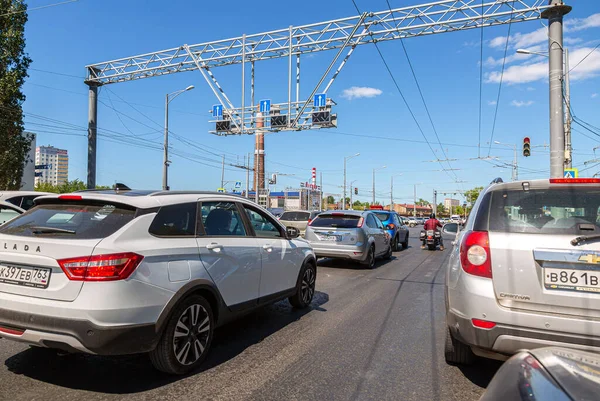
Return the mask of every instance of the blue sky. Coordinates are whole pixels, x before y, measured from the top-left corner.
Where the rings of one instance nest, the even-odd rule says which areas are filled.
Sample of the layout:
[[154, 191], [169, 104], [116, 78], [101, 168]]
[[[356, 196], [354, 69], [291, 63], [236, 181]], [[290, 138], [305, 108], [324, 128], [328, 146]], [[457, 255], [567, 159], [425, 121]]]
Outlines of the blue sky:
[[[433, 188], [445, 193], [486, 184], [498, 175], [510, 180], [511, 170], [480, 160], [468, 160], [477, 157], [480, 61], [480, 30], [473, 30], [404, 40], [442, 146], [438, 143], [422, 103], [399, 41], [380, 43], [380, 48], [436, 155], [428, 148], [373, 46], [359, 46], [327, 95], [337, 101], [338, 129], [270, 134], [266, 137], [267, 171], [283, 173], [273, 190], [309, 181], [312, 167], [323, 173], [324, 192], [341, 194], [343, 157], [360, 152], [360, 156], [348, 162], [348, 181], [357, 180], [360, 200], [371, 200], [372, 169], [386, 164], [387, 168], [377, 172], [376, 191], [378, 201], [390, 200], [390, 177], [394, 174], [394, 202], [411, 202], [415, 182], [418, 196], [431, 200]], [[180, 46], [356, 15], [351, 0], [287, 2], [266, 0], [259, 3], [233, 0], [225, 4], [205, 1], [105, 0], [80, 0], [74, 3], [30, 12], [26, 35], [28, 52], [33, 61], [25, 89], [26, 129], [38, 133], [38, 145], [50, 144], [70, 151], [69, 179], [85, 179], [87, 160], [87, 86], [83, 83], [84, 65]], [[220, 155], [225, 153], [228, 164], [243, 163], [244, 155], [253, 151], [253, 136], [217, 137], [208, 133], [211, 128], [209, 110], [216, 100], [198, 71], [105, 86], [100, 91], [98, 127], [109, 136], [99, 137], [97, 184], [112, 185], [116, 180], [137, 188], [160, 188], [162, 169], [161, 144], [165, 94], [193, 84], [197, 88], [180, 96], [170, 105], [170, 130], [196, 145], [172, 139], [173, 150], [186, 158], [173, 155], [170, 171], [171, 189], [217, 189], [220, 185]], [[545, 57], [514, 55], [517, 47], [543, 51], [548, 47], [542, 20], [512, 24], [494, 139], [519, 146], [520, 178], [543, 178], [549, 175], [549, 148], [534, 148], [530, 158], [520, 156], [522, 136], [530, 136], [534, 146], [549, 143], [547, 66]], [[487, 157], [508, 26], [484, 29], [481, 155]], [[565, 18], [565, 43], [571, 50], [571, 68], [600, 43], [600, 6], [596, 0], [572, 0], [573, 11]], [[595, 126], [600, 127], [600, 48], [571, 72], [571, 105], [577, 117]], [[287, 101], [287, 59], [278, 59], [256, 63], [256, 99], [269, 98], [275, 103]], [[306, 98], [335, 54], [325, 52], [302, 58], [302, 96]], [[598, 137], [578, 126], [573, 134], [574, 165], [578, 166], [593, 158]], [[212, 70], [232, 100], [239, 106], [241, 95], [240, 66], [228, 66]], [[386, 10], [386, 0], [357, 0], [358, 6], [365, 11]], [[501, 157], [499, 163], [512, 163], [512, 149], [494, 145], [489, 155]], [[227, 166], [224, 180], [245, 182], [245, 171]], [[440, 171], [440, 164], [428, 161], [443, 157], [444, 151], [452, 160], [453, 173]], [[146, 147], [114, 142], [115, 138], [137, 137], [149, 141]], [[389, 0], [393, 8], [417, 4], [418, 0]], [[28, 1], [30, 9], [50, 3], [42, 0]], [[580, 173], [591, 177], [600, 166]]]

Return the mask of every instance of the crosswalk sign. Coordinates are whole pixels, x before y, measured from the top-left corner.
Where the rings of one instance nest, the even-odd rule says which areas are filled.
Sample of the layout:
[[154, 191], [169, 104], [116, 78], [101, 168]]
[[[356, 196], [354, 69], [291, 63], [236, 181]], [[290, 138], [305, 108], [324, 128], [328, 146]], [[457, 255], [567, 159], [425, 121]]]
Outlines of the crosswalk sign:
[[569, 169], [564, 169], [564, 178], [578, 178], [578, 169], [576, 168], [573, 168]]

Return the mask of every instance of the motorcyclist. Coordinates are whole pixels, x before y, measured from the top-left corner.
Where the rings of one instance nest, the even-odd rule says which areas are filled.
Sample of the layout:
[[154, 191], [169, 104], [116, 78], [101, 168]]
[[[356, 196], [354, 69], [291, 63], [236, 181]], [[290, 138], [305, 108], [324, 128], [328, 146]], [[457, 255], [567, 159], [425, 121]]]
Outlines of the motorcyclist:
[[[443, 227], [441, 223], [436, 218], [435, 213], [431, 213], [430, 217], [424, 224], [424, 229], [425, 231], [430, 230], [439, 231], [437, 227]], [[444, 237], [440, 236], [439, 241], [440, 246], [440, 250], [444, 250], [443, 242], [443, 238]], [[423, 240], [423, 243], [421, 248], [423, 249], [425, 248], [426, 240]]]

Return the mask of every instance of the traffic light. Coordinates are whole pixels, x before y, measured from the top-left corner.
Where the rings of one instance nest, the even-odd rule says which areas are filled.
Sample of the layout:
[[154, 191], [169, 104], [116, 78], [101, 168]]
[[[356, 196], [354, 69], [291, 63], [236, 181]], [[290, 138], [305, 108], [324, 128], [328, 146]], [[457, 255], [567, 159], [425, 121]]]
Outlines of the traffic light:
[[531, 153], [530, 146], [530, 138], [528, 137], [524, 137], [523, 140], [523, 156], [528, 157], [529, 157]]
[[358, 189], [356, 186], [354, 189], [354, 194], [357, 195], [358, 195]]

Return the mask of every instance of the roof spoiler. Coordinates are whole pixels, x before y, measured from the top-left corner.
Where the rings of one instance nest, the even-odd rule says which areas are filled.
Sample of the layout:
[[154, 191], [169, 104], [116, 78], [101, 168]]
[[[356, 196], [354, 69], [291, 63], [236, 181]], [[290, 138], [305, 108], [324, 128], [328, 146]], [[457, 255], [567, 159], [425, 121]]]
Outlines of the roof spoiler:
[[491, 181], [490, 185], [493, 184], [503, 183], [503, 182], [502, 178], [499, 177], [495, 178], [495, 179]]

